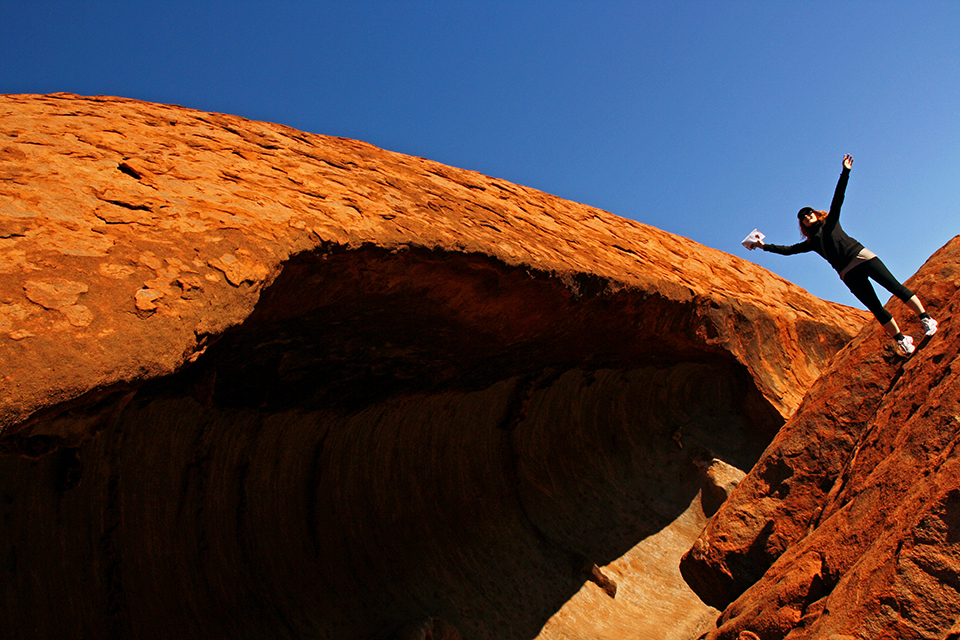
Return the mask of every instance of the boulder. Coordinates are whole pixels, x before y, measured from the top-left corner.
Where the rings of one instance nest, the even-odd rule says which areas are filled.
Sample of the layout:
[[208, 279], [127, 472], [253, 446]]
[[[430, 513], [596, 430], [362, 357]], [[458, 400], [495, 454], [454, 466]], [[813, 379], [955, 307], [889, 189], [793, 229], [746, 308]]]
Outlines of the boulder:
[[[936, 253], [906, 284], [920, 295], [930, 313], [941, 322], [938, 333], [919, 342], [916, 352], [908, 359], [897, 354], [879, 326], [869, 322], [857, 338], [840, 352], [750, 473], [741, 482], [682, 561], [682, 573], [704, 601], [725, 609], [719, 628], [706, 636], [711, 639], [734, 638], [746, 630], [768, 639], [859, 638], [942, 639], [951, 631], [960, 609], [960, 470], [955, 453], [960, 437], [960, 381], [958, 377], [960, 341], [952, 320], [960, 309], [960, 235]], [[918, 321], [897, 299], [888, 305], [906, 331], [922, 336]]]

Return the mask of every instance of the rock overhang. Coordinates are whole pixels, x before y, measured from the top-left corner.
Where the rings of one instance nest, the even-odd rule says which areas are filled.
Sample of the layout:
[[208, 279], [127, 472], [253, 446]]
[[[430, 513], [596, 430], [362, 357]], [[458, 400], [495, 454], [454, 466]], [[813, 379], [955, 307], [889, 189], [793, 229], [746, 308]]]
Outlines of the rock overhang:
[[[677, 519], [702, 487], [697, 470], [712, 454], [748, 468], [832, 355], [856, 332], [865, 314], [822, 301], [750, 263], [645, 225], [510, 183], [367, 146], [234, 117], [111, 98], [10, 96], [1, 100], [4, 168], [0, 212], [5, 234], [0, 270], [5, 445], [18, 453], [62, 452], [40, 459], [41, 472], [75, 479], [48, 489], [104, 516], [70, 523], [103, 542], [93, 554], [112, 572], [114, 547], [149, 538], [163, 541], [172, 566], [160, 568], [148, 547], [126, 561], [131, 573], [170, 587], [181, 580], [233, 579], [260, 595], [249, 615], [230, 594], [229, 615], [257, 621], [292, 615], [299, 601], [319, 599], [332, 628], [378, 630], [402, 625], [422, 609], [482, 635], [505, 625], [534, 631], [582, 582], [584, 565], [607, 562]], [[301, 573], [304, 567], [355, 596], [359, 609], [343, 608]], [[196, 574], [198, 547], [213, 546], [240, 569], [214, 563]], [[285, 552], [286, 534], [307, 550], [276, 568], [270, 558]], [[502, 611], [526, 587], [542, 594], [513, 614]], [[9, 462], [10, 486], [37, 481], [20, 463]], [[136, 593], [135, 583], [106, 585], [107, 601]], [[173, 615], [155, 603], [138, 614], [140, 623]], [[537, 580], [502, 580], [519, 563]], [[161, 513], [150, 505], [169, 494], [177, 513]], [[103, 611], [93, 597], [80, 607], [92, 621]], [[196, 606], [213, 604], [209, 592], [189, 594]], [[141, 525], [121, 527], [115, 516], [122, 511]], [[382, 617], [367, 621], [362, 610], [381, 607]], [[196, 535], [178, 547], [177, 531]]]
[[[117, 384], [135, 384], [177, 371], [223, 331], [246, 320], [262, 292], [282, 272], [287, 262], [311, 254], [346, 255], [345, 249], [377, 248], [389, 252], [460, 254], [501, 263], [503, 270], [529, 270], [541, 282], [554, 275], [575, 299], [627, 289], [690, 305], [689, 331], [700, 334], [704, 350], [724, 349], [750, 369], [765, 397], [785, 417], [797, 406], [796, 383], [810, 383], [818, 367], [812, 362], [839, 346], [861, 317], [821, 302], [754, 265], [647, 226], [496, 179], [379, 149], [358, 142], [306, 134], [282, 126], [122, 99], [61, 95], [3, 97], [5, 178], [2, 209], [6, 249], [0, 271], [6, 298], [0, 309], [0, 327], [5, 333], [8, 379], [17, 392], [2, 399], [3, 428], [8, 430], [42, 408]], [[790, 335], [772, 350], [758, 338], [756, 326], [775, 314], [769, 300], [785, 299], [798, 313], [774, 331], [809, 334], [803, 349], [785, 359], [806, 360], [800, 368], [782, 363]], [[637, 320], [637, 332], [670, 345], [674, 331], [654, 316]], [[538, 316], [518, 303], [514, 322]], [[54, 375], [46, 365], [55, 358], [60, 364]]]

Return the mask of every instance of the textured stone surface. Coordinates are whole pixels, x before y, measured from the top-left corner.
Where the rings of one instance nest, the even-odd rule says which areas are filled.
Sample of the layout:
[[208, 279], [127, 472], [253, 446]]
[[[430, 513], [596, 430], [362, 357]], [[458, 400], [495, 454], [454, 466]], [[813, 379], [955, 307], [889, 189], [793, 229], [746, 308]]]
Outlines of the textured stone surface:
[[[292, 254], [331, 247], [358, 248], [367, 243], [393, 252], [412, 247], [490, 257], [502, 264], [557, 277], [571, 294], [588, 298], [632, 287], [696, 309], [689, 330], [703, 332], [702, 341], [735, 356], [758, 381], [765, 398], [786, 416], [819, 372], [818, 364], [843, 341], [831, 327], [854, 328], [864, 317], [823, 304], [754, 265], [644, 225], [508, 183], [420, 159], [388, 153], [359, 142], [315, 136], [280, 126], [128, 100], [65, 96], [8, 96], [0, 100], [0, 279], [0, 330], [7, 336], [2, 353], [7, 391], [0, 400], [0, 428], [20, 424], [37, 410], [111, 385], [135, 383], [173, 372], [204, 348], [207, 340], [248, 316], [259, 295]], [[771, 323], [760, 312], [783, 307], [790, 322]], [[660, 327], [653, 323], [642, 328], [652, 341]], [[54, 373], [45, 365], [55, 359], [61, 364]]]
[[[755, 265], [639, 223], [492, 178], [350, 141], [307, 134], [277, 125], [126, 100], [61, 95], [0, 97], [0, 448], [15, 455], [0, 459], [0, 598], [4, 634], [39, 637], [465, 637], [594, 637], [620, 637], [611, 616], [648, 638], [693, 636], [711, 615], [681, 581], [675, 563], [738, 475], [733, 469], [749, 469], [827, 362], [866, 321], [865, 314], [819, 300]], [[595, 592], [614, 608], [599, 611], [589, 604]]]
[[[943, 639], [960, 612], [960, 468], [955, 449], [960, 439], [960, 340], [953, 322], [960, 309], [960, 240], [958, 236], [935, 254], [907, 284], [920, 294], [931, 313], [941, 321], [938, 333], [922, 342], [909, 360], [895, 354], [879, 326], [870, 325], [840, 353], [752, 471], [734, 492], [683, 561], [684, 574], [704, 599], [719, 607], [740, 596], [723, 614], [721, 627], [708, 638], [736, 638], [745, 629], [768, 639], [856, 638]], [[912, 316], [897, 300], [889, 304], [901, 320]], [[914, 335], [923, 335], [914, 319], [904, 323]]]

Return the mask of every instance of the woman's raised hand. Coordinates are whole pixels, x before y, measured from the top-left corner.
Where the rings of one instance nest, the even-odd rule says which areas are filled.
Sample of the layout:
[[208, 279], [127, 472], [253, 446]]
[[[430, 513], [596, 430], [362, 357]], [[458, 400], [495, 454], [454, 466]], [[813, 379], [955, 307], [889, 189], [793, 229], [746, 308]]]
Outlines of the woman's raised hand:
[[852, 170], [853, 158], [850, 154], [845, 154], [843, 160], [843, 167], [848, 170]]

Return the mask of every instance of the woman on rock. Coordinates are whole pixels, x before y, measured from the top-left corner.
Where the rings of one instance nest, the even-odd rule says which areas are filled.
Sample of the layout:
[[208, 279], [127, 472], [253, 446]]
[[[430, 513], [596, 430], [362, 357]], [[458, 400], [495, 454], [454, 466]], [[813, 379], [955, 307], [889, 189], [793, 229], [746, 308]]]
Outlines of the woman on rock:
[[800, 228], [805, 240], [790, 246], [766, 244], [761, 239], [750, 246], [751, 250], [759, 246], [765, 251], [786, 255], [815, 251], [828, 261], [851, 291], [873, 314], [906, 356], [914, 352], [913, 339], [901, 333], [896, 321], [881, 303], [870, 281], [874, 280], [903, 301], [918, 314], [926, 335], [931, 336], [937, 331], [937, 323], [925, 310], [923, 305], [916, 295], [898, 281], [876, 255], [844, 232], [839, 222], [840, 212], [853, 160], [848, 154], [843, 157], [843, 168], [828, 212], [805, 207], [798, 212]]

